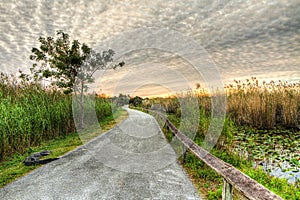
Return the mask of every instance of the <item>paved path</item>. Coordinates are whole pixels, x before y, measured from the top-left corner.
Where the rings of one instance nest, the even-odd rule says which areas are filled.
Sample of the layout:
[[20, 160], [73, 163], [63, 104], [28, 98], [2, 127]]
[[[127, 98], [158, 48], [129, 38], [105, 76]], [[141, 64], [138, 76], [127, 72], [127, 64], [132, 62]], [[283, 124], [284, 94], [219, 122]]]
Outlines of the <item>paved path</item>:
[[164, 199], [200, 199], [190, 181], [180, 165], [176, 163], [176, 156], [172, 148], [166, 141], [157, 123], [153, 117], [144, 113], [126, 108], [130, 115], [125, 121], [118, 126], [88, 143], [69, 153], [59, 159], [41, 167], [0, 190], [0, 199], [7, 200], [13, 199], [24, 200], [28, 199], [32, 200], [41, 199], [49, 200], [70, 199], [74, 200], [85, 199], [110, 199], [155, 199], [159, 200]]

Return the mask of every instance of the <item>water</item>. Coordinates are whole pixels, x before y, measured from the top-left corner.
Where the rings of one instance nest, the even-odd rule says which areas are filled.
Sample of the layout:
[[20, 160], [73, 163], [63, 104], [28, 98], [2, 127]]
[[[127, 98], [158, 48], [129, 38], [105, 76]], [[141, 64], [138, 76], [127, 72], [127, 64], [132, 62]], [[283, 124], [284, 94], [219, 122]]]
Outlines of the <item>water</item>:
[[256, 163], [254, 163], [254, 167], [261, 166], [262, 166], [263, 170], [270, 174], [270, 175], [275, 177], [287, 179], [289, 183], [295, 184], [297, 180], [300, 181], [300, 168], [298, 167], [292, 166], [288, 161], [282, 162], [265, 158], [264, 160]]
[[239, 132], [235, 135], [233, 149], [241, 156], [245, 157], [249, 160], [254, 161], [254, 167], [260, 166], [268, 173], [273, 176], [287, 179], [289, 183], [295, 183], [297, 179], [300, 181], [300, 157], [299, 153], [300, 143], [300, 132], [286, 131], [282, 133], [273, 131], [274, 132], [270, 131], [265, 133], [259, 132], [250, 133], [244, 132]]

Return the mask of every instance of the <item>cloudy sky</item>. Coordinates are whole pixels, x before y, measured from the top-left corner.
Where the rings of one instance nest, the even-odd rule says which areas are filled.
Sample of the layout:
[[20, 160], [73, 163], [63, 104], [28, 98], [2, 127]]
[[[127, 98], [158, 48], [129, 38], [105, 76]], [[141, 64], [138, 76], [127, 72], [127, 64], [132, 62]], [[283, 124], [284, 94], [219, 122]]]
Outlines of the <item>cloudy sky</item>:
[[207, 86], [218, 87], [235, 79], [244, 79], [254, 76], [262, 80], [275, 80], [300, 81], [300, 0], [294, 0], [220, 0], [216, 1], [200, 0], [169, 1], [151, 0], [108, 0], [80, 0], [76, 1], [58, 0], [1, 0], [0, 5], [0, 71], [8, 73], [14, 73], [21, 69], [26, 71], [31, 65], [29, 58], [31, 48], [38, 45], [37, 40], [39, 36], [54, 36], [56, 30], [62, 30], [69, 33], [71, 37], [87, 44], [97, 50], [111, 48], [116, 51], [115, 61], [125, 61], [126, 65], [121, 69], [114, 71], [106, 71], [96, 74], [96, 82], [91, 88], [95, 90], [110, 94], [126, 93], [133, 95], [155, 95], [182, 91], [190, 88], [194, 89], [197, 82]]

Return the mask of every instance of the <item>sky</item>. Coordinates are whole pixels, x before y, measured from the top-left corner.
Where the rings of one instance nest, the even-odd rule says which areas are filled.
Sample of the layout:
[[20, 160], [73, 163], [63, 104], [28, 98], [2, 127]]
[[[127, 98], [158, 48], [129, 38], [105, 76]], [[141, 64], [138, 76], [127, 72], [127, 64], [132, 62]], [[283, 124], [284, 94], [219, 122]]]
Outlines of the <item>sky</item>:
[[123, 61], [127, 64], [122, 68], [115, 70], [105, 70], [95, 74], [95, 83], [90, 86], [91, 90], [112, 95], [123, 93], [142, 96], [152, 96], [183, 91], [195, 88], [197, 83], [207, 87], [218, 88], [236, 79], [241, 80], [254, 76], [261, 80], [282, 80], [291, 82], [300, 80], [300, 0], [219, 0], [215, 1], [201, 0], [163, 0], [123, 0], [81, 0], [77, 1], [57, 0], [1, 0], [0, 5], [0, 71], [7, 73], [15, 73], [20, 69], [24, 71], [28, 70], [32, 64], [29, 58], [32, 47], [37, 47], [39, 36], [53, 36], [57, 30], [62, 30], [70, 35], [72, 39], [77, 39], [98, 51], [105, 50], [111, 48], [116, 52], [115, 62]]

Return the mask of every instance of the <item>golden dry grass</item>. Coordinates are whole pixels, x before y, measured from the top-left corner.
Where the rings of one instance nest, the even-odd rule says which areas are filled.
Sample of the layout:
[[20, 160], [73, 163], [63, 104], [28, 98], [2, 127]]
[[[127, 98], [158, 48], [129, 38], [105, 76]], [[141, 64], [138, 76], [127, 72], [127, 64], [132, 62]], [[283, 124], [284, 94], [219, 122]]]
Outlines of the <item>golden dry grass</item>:
[[270, 129], [278, 126], [282, 126], [288, 128], [299, 128], [300, 112], [300, 83], [291, 83], [279, 81], [260, 82], [254, 77], [245, 81], [247, 82], [236, 81], [232, 84], [226, 86], [227, 98], [227, 113], [237, 124], [255, 126], [253, 127]]

